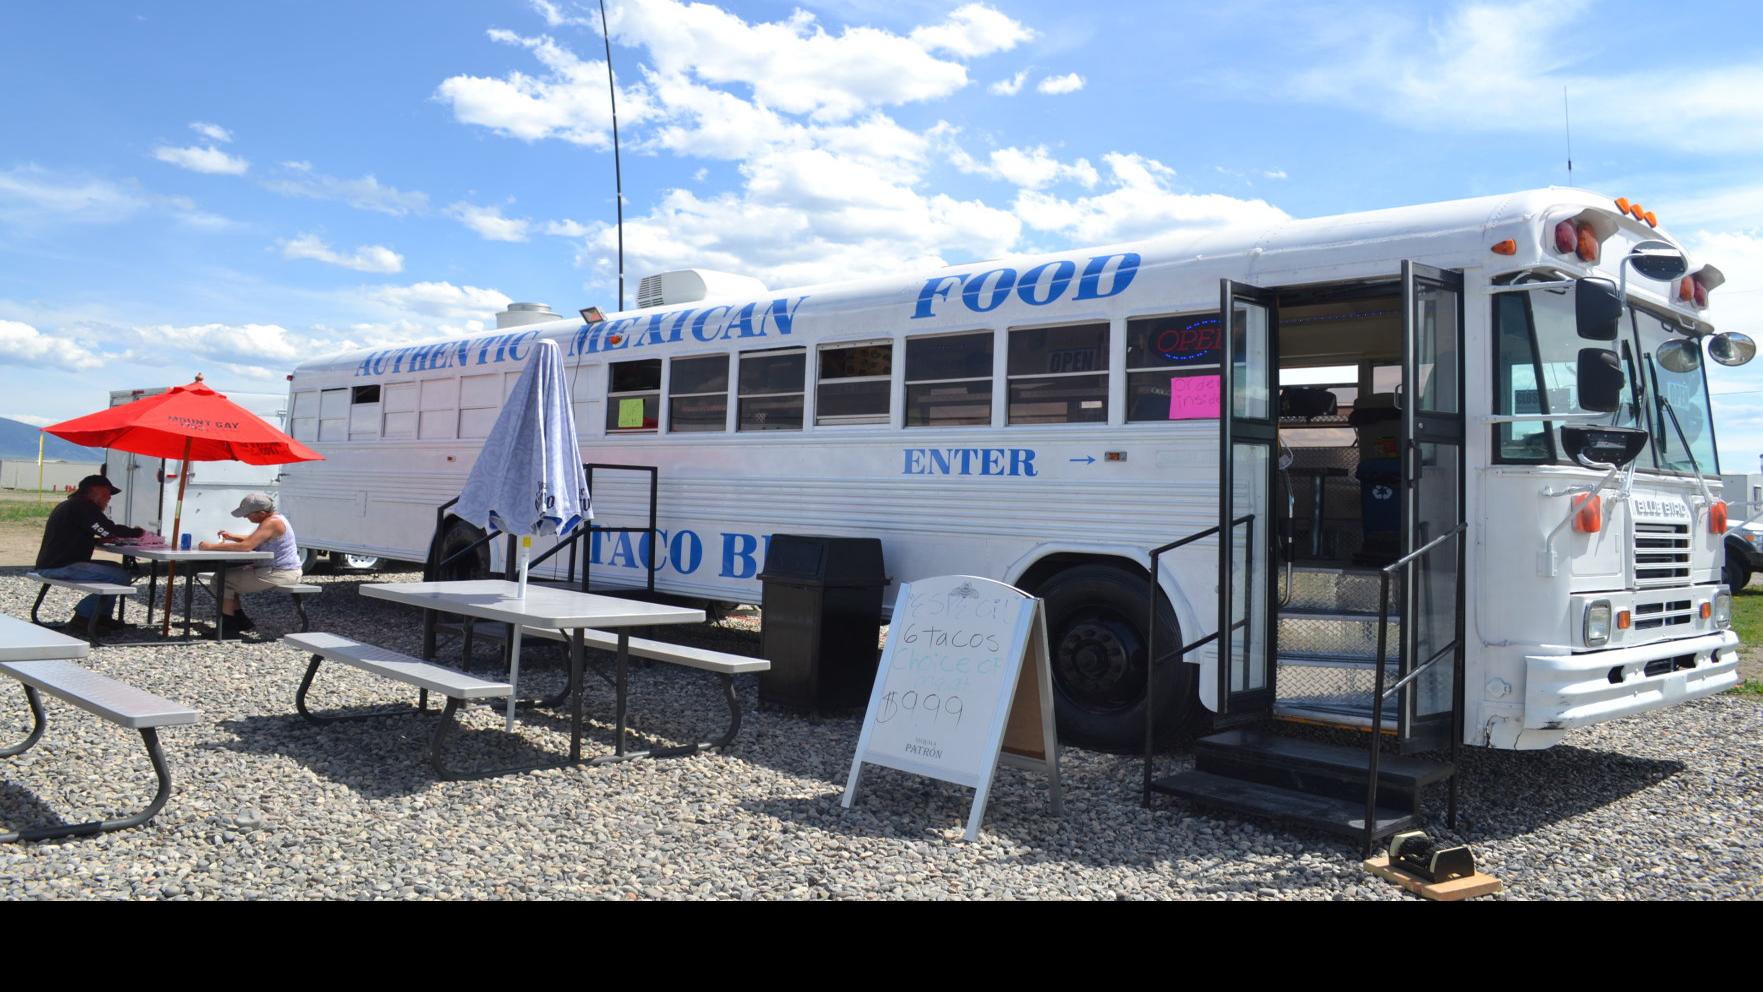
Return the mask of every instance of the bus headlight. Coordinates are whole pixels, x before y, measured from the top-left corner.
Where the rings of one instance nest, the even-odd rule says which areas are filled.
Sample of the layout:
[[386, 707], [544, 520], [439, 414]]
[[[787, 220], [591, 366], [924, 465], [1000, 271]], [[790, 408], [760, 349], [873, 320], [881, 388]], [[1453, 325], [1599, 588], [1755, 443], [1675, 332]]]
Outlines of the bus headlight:
[[1600, 647], [1608, 643], [1610, 633], [1612, 609], [1609, 601], [1596, 601], [1588, 606], [1585, 615], [1583, 627], [1583, 641], [1589, 647]]
[[1717, 628], [1724, 629], [1731, 627], [1732, 601], [1730, 592], [1723, 591], [1716, 594], [1713, 600], [1712, 617], [1714, 623]]

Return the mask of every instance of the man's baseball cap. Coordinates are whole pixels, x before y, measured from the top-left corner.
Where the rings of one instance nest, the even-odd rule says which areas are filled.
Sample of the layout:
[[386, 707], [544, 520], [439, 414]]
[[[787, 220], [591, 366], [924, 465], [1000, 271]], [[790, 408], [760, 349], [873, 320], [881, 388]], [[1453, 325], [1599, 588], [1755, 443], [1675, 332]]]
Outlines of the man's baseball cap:
[[243, 518], [257, 512], [267, 512], [274, 509], [274, 502], [268, 495], [262, 492], [253, 492], [246, 495], [242, 500], [238, 508], [231, 512], [232, 517]]
[[121, 489], [113, 485], [107, 477], [101, 474], [86, 476], [79, 482], [77, 492], [82, 493], [102, 487], [107, 488], [110, 494], [114, 495], [120, 493]]

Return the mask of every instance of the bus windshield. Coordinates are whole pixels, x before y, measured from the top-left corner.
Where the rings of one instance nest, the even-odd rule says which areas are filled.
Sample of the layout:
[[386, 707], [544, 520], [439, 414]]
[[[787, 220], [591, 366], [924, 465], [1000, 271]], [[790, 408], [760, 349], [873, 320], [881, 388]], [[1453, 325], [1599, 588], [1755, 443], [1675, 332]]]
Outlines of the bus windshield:
[[[1661, 470], [1688, 474], [1699, 470], [1704, 477], [1719, 475], [1713, 425], [1705, 374], [1705, 362], [1686, 372], [1672, 372], [1657, 360], [1656, 351], [1665, 341], [1686, 339], [1678, 323], [1636, 307], [1631, 309], [1635, 336], [1645, 360], [1645, 382], [1649, 395], [1645, 404], [1650, 421], [1654, 462]], [[1703, 353], [1699, 340], [1689, 338], [1696, 346], [1695, 355]]]
[[[1495, 331], [1498, 347], [1495, 375], [1496, 414], [1587, 414], [1578, 401], [1577, 380], [1580, 349], [1605, 345], [1578, 337], [1573, 293], [1559, 288], [1539, 289], [1528, 292], [1500, 294], [1495, 303]], [[1545, 463], [1558, 460], [1549, 422], [1540, 420], [1497, 425], [1496, 446], [1501, 461]], [[1625, 427], [1644, 427], [1634, 389], [1638, 371], [1629, 353], [1622, 356], [1625, 381], [1618, 411], [1603, 416], [1599, 423]]]

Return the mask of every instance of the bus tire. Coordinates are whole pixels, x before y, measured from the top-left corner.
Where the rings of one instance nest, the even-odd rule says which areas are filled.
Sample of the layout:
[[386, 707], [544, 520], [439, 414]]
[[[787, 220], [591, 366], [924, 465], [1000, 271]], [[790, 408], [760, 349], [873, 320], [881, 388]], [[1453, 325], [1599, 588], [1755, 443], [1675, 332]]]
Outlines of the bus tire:
[[1733, 596], [1737, 596], [1750, 582], [1752, 574], [1746, 562], [1736, 558], [1729, 552], [1724, 568], [1723, 579], [1728, 586]]
[[[1119, 753], [1141, 752], [1144, 745], [1146, 699], [1144, 690], [1147, 649], [1148, 579], [1101, 563], [1068, 568], [1050, 577], [1035, 590], [1045, 602], [1059, 740], [1086, 748]], [[1175, 648], [1181, 643], [1179, 625], [1166, 597], [1159, 596], [1157, 646], [1164, 660], [1157, 671], [1155, 709], [1159, 749], [1164, 749], [1196, 728], [1196, 669], [1174, 657]]]
[[309, 573], [313, 571], [316, 563], [317, 554], [309, 548], [301, 547], [297, 547], [297, 554], [300, 568], [303, 573]]
[[[443, 581], [452, 581], [491, 578], [490, 546], [486, 543], [478, 547], [476, 552], [442, 568], [438, 578]], [[485, 536], [482, 530], [461, 520], [454, 519], [443, 536], [438, 562], [445, 562]]]

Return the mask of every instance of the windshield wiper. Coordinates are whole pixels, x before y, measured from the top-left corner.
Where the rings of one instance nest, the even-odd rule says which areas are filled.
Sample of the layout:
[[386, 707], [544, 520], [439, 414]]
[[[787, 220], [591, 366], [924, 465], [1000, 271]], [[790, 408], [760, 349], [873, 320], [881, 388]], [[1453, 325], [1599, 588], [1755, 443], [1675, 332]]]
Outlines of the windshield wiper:
[[1657, 398], [1661, 409], [1666, 413], [1672, 424], [1676, 433], [1684, 447], [1691, 464], [1700, 493], [1706, 504], [1711, 507], [1715, 501], [1706, 485], [1699, 467], [1699, 462], [1695, 455], [1672, 405], [1661, 389]]

